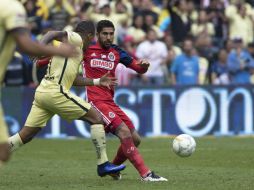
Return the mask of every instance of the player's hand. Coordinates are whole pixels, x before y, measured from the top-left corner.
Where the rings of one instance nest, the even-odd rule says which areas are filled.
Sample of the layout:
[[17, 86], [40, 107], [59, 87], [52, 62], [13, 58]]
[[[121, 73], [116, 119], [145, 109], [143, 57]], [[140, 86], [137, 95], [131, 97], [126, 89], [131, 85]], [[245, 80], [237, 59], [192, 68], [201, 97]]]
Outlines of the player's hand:
[[150, 64], [147, 60], [143, 59], [145, 60], [138, 60], [140, 61], [136, 64], [138, 65], [142, 68], [147, 70], [149, 68]]
[[107, 73], [100, 78], [100, 85], [106, 87], [110, 89], [110, 86], [116, 86], [118, 83], [116, 78], [114, 77], [110, 77], [110, 72]]

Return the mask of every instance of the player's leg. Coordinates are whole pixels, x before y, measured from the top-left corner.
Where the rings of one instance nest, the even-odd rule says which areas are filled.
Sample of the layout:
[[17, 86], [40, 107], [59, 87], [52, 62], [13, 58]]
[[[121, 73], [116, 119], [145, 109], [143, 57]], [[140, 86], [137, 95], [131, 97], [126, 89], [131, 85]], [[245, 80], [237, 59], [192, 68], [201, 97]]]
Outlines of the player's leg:
[[137, 131], [134, 129], [131, 131], [132, 138], [134, 142], [134, 144], [137, 148], [141, 143], [141, 138]]
[[1, 143], [0, 144], [0, 166], [1, 166], [3, 162], [7, 162], [8, 161], [10, 157], [10, 153], [9, 146], [8, 142], [3, 142]]
[[[117, 128], [120, 123], [124, 122], [125, 124], [129, 129], [131, 133], [132, 138], [135, 146], [138, 147], [141, 142], [141, 138], [135, 128], [132, 122], [126, 114], [125, 114], [118, 106], [114, 108], [115, 111], [120, 118], [112, 121], [112, 126], [113, 128]], [[124, 162], [127, 158], [124, 153], [122, 149], [121, 143], [118, 149], [117, 153], [113, 161], [114, 164], [120, 164]]]
[[102, 117], [95, 109], [91, 107], [86, 114], [79, 118], [81, 120], [89, 122], [91, 124], [90, 128], [91, 134], [91, 138], [94, 145], [96, 149], [97, 157], [97, 165], [103, 164], [104, 163], [108, 161], [108, 159], [106, 151], [106, 139], [105, 134]]
[[[135, 146], [136, 146], [137, 148], [141, 141], [141, 138], [135, 128], [132, 122], [128, 116], [123, 112], [121, 108], [112, 101], [112, 102], [106, 104], [102, 102], [95, 104], [93, 104], [96, 109], [103, 115], [105, 123], [106, 123], [109, 125], [104, 128], [110, 132], [112, 132], [113, 127], [114, 128], [116, 128], [123, 122], [126, 124], [129, 129], [131, 133], [132, 138]], [[118, 149], [117, 153], [114, 159], [113, 158], [113, 163], [117, 165], [122, 163], [127, 160], [127, 158], [123, 152], [122, 149], [121, 144]]]
[[[107, 124], [105, 130], [110, 132], [114, 134], [120, 139], [121, 143], [121, 145], [119, 149], [116, 157], [113, 162], [114, 164], [118, 164], [123, 162], [127, 159], [129, 159], [136, 169], [137, 169], [141, 176], [145, 176], [146, 175], [150, 172], [149, 168], [145, 165], [143, 160], [136, 147], [135, 147], [131, 132], [127, 125], [123, 122], [119, 115], [121, 116], [125, 115], [120, 109], [114, 102], [108, 103], [100, 102], [92, 105], [102, 114], [104, 119]], [[133, 128], [134, 130], [134, 125]]]
[[4, 116], [2, 111], [2, 107], [0, 104], [0, 168], [2, 164], [2, 163], [8, 161], [10, 157], [10, 155], [9, 146], [7, 141], [8, 137], [8, 133], [6, 123], [4, 121]]
[[[128, 159], [125, 155], [122, 149], [121, 143], [120, 145], [115, 156], [115, 158], [114, 158], [112, 163], [118, 165], [123, 163]], [[141, 138], [138, 133], [134, 128], [131, 132], [131, 134], [133, 141], [134, 145], [137, 147], [139, 146], [141, 142]]]
[[111, 164], [108, 160], [107, 154], [106, 151], [106, 140], [104, 128], [103, 121], [101, 114], [92, 107], [91, 107], [87, 113], [82, 117], [79, 119], [86, 121], [88, 121], [91, 125], [91, 135], [92, 141], [95, 147], [97, 155], [97, 172], [100, 177], [104, 176], [108, 174], [112, 174], [117, 173], [124, 169], [126, 165], [117, 165]]
[[[130, 131], [126, 124], [123, 122], [118, 125], [114, 131], [114, 134], [119, 138], [121, 143], [121, 148], [120, 146], [123, 155], [132, 163], [137, 170], [139, 172], [140, 176], [146, 176], [149, 172], [150, 174], [150, 169], [146, 166], [143, 159], [139, 153], [135, 145]], [[116, 162], [115, 160], [114, 163]]]
[[9, 148], [11, 152], [12, 152], [16, 150], [25, 144], [31, 141], [41, 129], [41, 127], [32, 127], [24, 126], [19, 132], [12, 136], [8, 138]]
[[[156, 175], [146, 166], [142, 157], [138, 151], [136, 147], [140, 142], [140, 137], [134, 129], [135, 129], [132, 123], [126, 114], [113, 102], [107, 104], [101, 102], [93, 105], [103, 116], [104, 120], [107, 124], [105, 130], [110, 132], [116, 135], [120, 139], [121, 145], [118, 150], [117, 155], [113, 162], [116, 164], [124, 162], [126, 158], [132, 163], [139, 173], [143, 180], [152, 181], [166, 181], [166, 179], [162, 177]], [[135, 138], [136, 144], [135, 146], [134, 140]], [[127, 127], [126, 122], [128, 125]]]
[[108, 160], [106, 150], [106, 141], [105, 134], [102, 117], [101, 116], [95, 109], [90, 106], [92, 105], [88, 103], [83, 100], [79, 97], [69, 92], [63, 92], [64, 94], [65, 95], [57, 98], [58, 103], [56, 107], [55, 108], [55, 113], [59, 114], [59, 115], [67, 120], [71, 121], [77, 119], [89, 122], [91, 125], [91, 137], [97, 153], [98, 175], [103, 176], [112, 173], [118, 172], [124, 169], [126, 165], [115, 166], [117, 165], [111, 164]]
[[1, 102], [0, 104], [0, 167], [3, 161], [4, 162], [5, 162], [9, 160], [10, 156], [9, 146], [7, 141], [8, 137], [8, 132], [6, 124], [4, 120], [4, 115], [2, 109]]
[[36, 93], [35, 95], [35, 99], [33, 103], [33, 105], [25, 123], [25, 125], [19, 132], [12, 136], [8, 139], [10, 150], [11, 152], [14, 151], [30, 141], [40, 132], [42, 128], [46, 126], [47, 121], [54, 115], [53, 113], [43, 108], [41, 104], [38, 103], [38, 100], [46, 98], [46, 96], [49, 100], [50, 98], [47, 94], [41, 93]]
[[[7, 141], [8, 137], [7, 127], [6, 126], [4, 122], [0, 122], [1, 123], [0, 130], [0, 166], [1, 166], [3, 162], [7, 162], [9, 160], [10, 156], [9, 146]], [[1, 119], [2, 121], [2, 118]]]
[[[122, 147], [121, 143], [118, 149], [114, 159], [113, 159], [112, 163], [118, 165], [123, 163], [128, 159], [125, 155], [122, 148]], [[137, 147], [139, 146], [141, 142], [141, 138], [138, 133], [134, 128], [131, 132], [132, 138], [135, 146]], [[122, 177], [120, 173], [115, 174], [110, 176], [115, 180], [120, 180]]]
[[146, 181], [167, 181], [167, 179], [159, 176], [157, 175], [153, 172], [146, 166], [142, 157], [137, 148], [135, 147], [133, 139], [131, 135], [130, 129], [128, 128], [126, 124], [122, 122], [117, 128], [116, 128], [114, 133], [117, 135], [121, 142], [121, 146], [123, 154], [127, 157], [130, 162], [132, 163], [139, 173], [141, 177], [141, 180]]
[[132, 122], [128, 116], [123, 112], [121, 108], [116, 105], [118, 107], [114, 108], [117, 112], [117, 114], [126, 125], [129, 129], [131, 133], [132, 138], [135, 145], [137, 147], [139, 146], [141, 142], [141, 138], [137, 131], [136, 130]]

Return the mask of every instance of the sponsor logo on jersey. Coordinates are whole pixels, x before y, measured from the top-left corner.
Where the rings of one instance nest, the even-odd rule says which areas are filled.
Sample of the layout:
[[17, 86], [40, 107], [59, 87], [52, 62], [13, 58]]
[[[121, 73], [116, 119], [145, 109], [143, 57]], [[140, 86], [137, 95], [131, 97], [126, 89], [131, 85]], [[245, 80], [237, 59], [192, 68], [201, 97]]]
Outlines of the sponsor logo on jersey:
[[134, 151], [134, 147], [132, 145], [130, 149], [127, 149], [127, 153], [129, 154]]
[[108, 55], [108, 59], [111, 61], [115, 61], [115, 57], [114, 53], [110, 52]]
[[110, 118], [114, 118], [115, 116], [116, 115], [112, 112], [109, 112], [109, 116]]
[[44, 78], [47, 80], [54, 80], [54, 76], [45, 76]]
[[114, 67], [114, 62], [106, 61], [98, 59], [92, 59], [90, 63], [91, 67], [96, 68], [103, 68], [108, 70], [112, 70]]

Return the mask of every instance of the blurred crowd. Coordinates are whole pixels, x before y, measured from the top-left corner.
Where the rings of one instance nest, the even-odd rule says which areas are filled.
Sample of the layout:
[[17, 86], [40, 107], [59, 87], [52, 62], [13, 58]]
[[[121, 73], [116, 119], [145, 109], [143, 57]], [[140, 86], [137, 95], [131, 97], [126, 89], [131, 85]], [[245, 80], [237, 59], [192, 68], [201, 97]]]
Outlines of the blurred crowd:
[[[112, 21], [116, 27], [115, 38], [115, 43], [127, 51], [129, 54], [138, 59], [147, 59], [151, 65], [148, 72], [143, 75], [139, 75], [120, 64], [117, 68], [116, 73], [120, 85], [130, 86], [139, 85], [187, 85], [198, 84], [202, 85], [209, 84], [219, 85], [234, 84], [254, 84], [254, 0], [110, 0], [21, 0], [27, 12], [29, 27], [32, 32], [31, 38], [35, 40], [39, 40], [41, 36], [50, 30], [72, 30], [79, 20], [88, 19], [97, 22], [102, 19], [108, 19]], [[17, 51], [8, 68], [5, 80], [5, 85], [33, 85], [37, 83], [43, 72], [36, 70], [28, 56]]]

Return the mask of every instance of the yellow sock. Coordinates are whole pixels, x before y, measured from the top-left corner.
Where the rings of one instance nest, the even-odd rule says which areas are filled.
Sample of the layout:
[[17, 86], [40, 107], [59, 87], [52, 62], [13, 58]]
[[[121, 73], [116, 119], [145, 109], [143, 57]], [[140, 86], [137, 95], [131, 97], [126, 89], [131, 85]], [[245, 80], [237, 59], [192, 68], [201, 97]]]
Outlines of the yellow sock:
[[14, 151], [23, 145], [23, 143], [19, 134], [18, 133], [8, 138], [8, 142], [10, 146], [10, 151], [12, 152]]
[[97, 165], [103, 164], [104, 163], [108, 161], [108, 159], [106, 151], [106, 140], [105, 133], [103, 125], [99, 124], [93, 124], [95, 125], [91, 125], [91, 137], [94, 145], [96, 149], [97, 157]]

